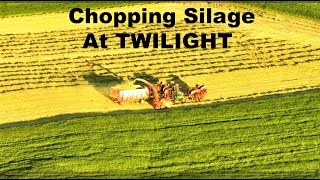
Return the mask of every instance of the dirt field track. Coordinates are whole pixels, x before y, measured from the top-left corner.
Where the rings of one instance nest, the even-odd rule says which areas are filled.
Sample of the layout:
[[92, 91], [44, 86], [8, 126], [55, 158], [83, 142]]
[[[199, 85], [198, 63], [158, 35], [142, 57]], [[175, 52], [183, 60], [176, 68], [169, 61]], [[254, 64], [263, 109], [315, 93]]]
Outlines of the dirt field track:
[[[150, 4], [119, 8], [106, 9], [97, 11], [140, 11], [144, 6], [150, 11], [157, 11], [164, 12], [169, 9], [175, 9], [177, 24], [172, 29], [167, 29], [161, 24], [140, 24], [128, 29], [125, 25], [115, 28], [111, 25], [99, 24], [74, 24], [69, 21], [67, 13], [62, 13], [6, 18], [0, 19], [0, 123], [28, 120], [62, 114], [89, 112], [106, 112], [115, 110], [134, 109], [152, 109], [152, 105], [128, 103], [121, 105], [114, 103], [106, 97], [109, 87], [101, 85], [96, 79], [108, 76], [154, 78], [165, 80], [170, 80], [175, 76], [187, 85], [193, 86], [197, 83], [207, 84], [208, 92], [205, 103], [209, 103], [244, 98], [306, 90], [320, 87], [320, 24], [312, 21], [268, 13], [250, 9], [234, 7], [229, 4], [203, 3], [199, 2], [189, 3], [180, 2], [172, 3], [167, 2], [155, 5]], [[152, 49], [134, 49], [130, 47], [120, 50], [118, 38], [113, 33], [130, 32], [135, 33], [142, 32], [190, 33], [233, 32], [233, 36], [230, 40], [228, 49], [219, 48], [215, 49]], [[252, 11], [255, 15], [255, 22], [251, 24], [242, 24], [237, 28], [230, 28], [226, 25], [204, 24], [191, 25], [183, 23], [184, 10], [190, 7], [211, 7], [213, 11]], [[96, 35], [106, 34], [110, 37], [108, 41], [109, 49], [82, 49], [86, 34], [92, 32]], [[92, 72], [97, 78], [92, 80], [86, 76]], [[169, 42], [173, 42], [173, 35]]]

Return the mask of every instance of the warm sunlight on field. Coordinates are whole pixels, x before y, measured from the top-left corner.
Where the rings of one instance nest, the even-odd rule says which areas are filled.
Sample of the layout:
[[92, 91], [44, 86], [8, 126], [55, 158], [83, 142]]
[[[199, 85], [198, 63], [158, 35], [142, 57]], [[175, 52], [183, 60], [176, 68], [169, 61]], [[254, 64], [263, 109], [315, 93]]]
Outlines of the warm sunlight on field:
[[[233, 99], [237, 99], [312, 89], [320, 86], [320, 25], [312, 21], [270, 14], [254, 10], [242, 9], [242, 11], [252, 11], [256, 15], [254, 24], [242, 24], [237, 28], [231, 28], [225, 25], [213, 24], [197, 24], [197, 26], [184, 23], [183, 18], [184, 9], [191, 7], [211, 7], [213, 11], [232, 11], [241, 9], [225, 4], [193, 2], [191, 3], [181, 2], [152, 4], [106, 9], [97, 11], [141, 11], [142, 7], [146, 7], [150, 11], [157, 11], [164, 12], [170, 9], [175, 9], [177, 19], [175, 27], [169, 30], [161, 24], [139, 24], [129, 29], [124, 25], [117, 28], [102, 24], [91, 25], [85, 24], [74, 24], [69, 21], [67, 13], [51, 13], [51, 14], [4, 18], [0, 20], [0, 97], [1, 101], [0, 108], [1, 123], [33, 119], [62, 114], [88, 112], [103, 112], [127, 109], [152, 109], [152, 105], [128, 103], [121, 105], [112, 102], [107, 96], [109, 85], [104, 87], [93, 79], [86, 78], [89, 73], [93, 74], [98, 78], [109, 76], [170, 80], [175, 77], [186, 86], [193, 86], [197, 83], [204, 83], [208, 88], [208, 92], [203, 103], [209, 103]], [[224, 49], [220, 46], [216, 49], [189, 49], [185, 48], [177, 49], [134, 49], [128, 41], [129, 47], [125, 49], [119, 49], [119, 39], [113, 34], [122, 32], [133, 33], [142, 32], [163, 33], [178, 33], [185, 34], [191, 32], [198, 33], [233, 32], [234, 37], [230, 38], [230, 48]], [[89, 31], [97, 35], [106, 34], [110, 37], [108, 41], [110, 49], [86, 49], [82, 48], [86, 35]], [[169, 43], [174, 41], [171, 35]]]

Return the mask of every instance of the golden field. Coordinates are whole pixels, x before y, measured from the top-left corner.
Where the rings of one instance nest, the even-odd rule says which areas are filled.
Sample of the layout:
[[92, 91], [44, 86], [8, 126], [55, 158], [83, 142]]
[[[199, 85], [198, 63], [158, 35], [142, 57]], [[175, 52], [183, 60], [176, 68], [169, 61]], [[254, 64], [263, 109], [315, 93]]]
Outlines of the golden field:
[[[236, 7], [228, 3], [176, 2], [172, 3], [167, 2], [158, 4], [137, 5], [128, 7], [95, 10], [98, 12], [107, 11], [111, 12], [116, 11], [140, 11], [144, 7], [151, 11], [165, 12], [169, 9], [174, 9], [176, 13], [176, 26], [169, 29], [160, 24], [140, 24], [128, 29], [124, 24], [117, 28], [104, 24], [74, 24], [70, 22], [68, 13], [55, 13], [17, 17], [4, 18], [0, 20], [0, 110], [1, 123], [29, 120], [63, 114], [94, 112], [105, 112], [121, 110], [154, 109], [148, 104], [142, 104], [127, 103], [120, 105], [113, 102], [107, 97], [109, 86], [104, 86], [87, 78], [88, 74], [92, 73], [101, 78], [108, 76], [128, 77], [151, 77], [164, 80], [169, 80], [174, 76], [189, 86], [193, 86], [197, 83], [204, 83], [208, 88], [208, 92], [203, 103], [208, 103], [292, 92], [318, 88], [320, 84], [320, 24], [316, 22], [289, 16], [273, 14], [254, 9], [249, 9], [242, 7]], [[198, 33], [233, 32], [233, 37], [228, 39], [230, 48], [224, 49], [218, 44], [217, 49], [161, 49], [147, 48], [134, 49], [130, 45], [125, 49], [119, 49], [119, 41], [114, 34], [123, 32], [132, 33], [178, 33], [185, 34], [191, 32]], [[249, 11], [255, 13], [255, 22], [251, 24], [242, 24], [237, 28], [231, 28], [224, 24], [187, 24], [183, 21], [185, 9], [190, 7], [210, 7], [214, 11]], [[97, 37], [102, 34], [109, 36], [108, 43], [109, 49], [82, 48], [86, 35], [90, 32], [94, 33]], [[172, 36], [168, 43], [173, 42]]]

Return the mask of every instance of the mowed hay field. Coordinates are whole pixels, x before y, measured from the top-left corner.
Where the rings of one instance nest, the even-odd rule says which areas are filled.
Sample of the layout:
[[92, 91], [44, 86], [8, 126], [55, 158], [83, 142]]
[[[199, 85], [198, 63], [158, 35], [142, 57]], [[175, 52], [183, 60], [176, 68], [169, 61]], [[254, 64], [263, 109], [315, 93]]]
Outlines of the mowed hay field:
[[[177, 2], [173, 3], [167, 3], [139, 5], [99, 10], [95, 12], [110, 11], [108, 12], [121, 11], [125, 12], [134, 11], [141, 12], [143, 7], [147, 8], [148, 12], [164, 12], [169, 9], [175, 9], [176, 15], [176, 26], [167, 30], [162, 24], [138, 24], [129, 29], [125, 24], [115, 29], [112, 24], [74, 24], [70, 22], [68, 13], [56, 13], [4, 18], [0, 22], [1, 45], [0, 56], [0, 75], [1, 123], [27, 120], [56, 115], [89, 112], [104, 112], [129, 109], [153, 109], [148, 103], [143, 105], [131, 103], [123, 105], [115, 104], [107, 97], [109, 88], [104, 78], [112, 76], [125, 77], [137, 77], [170, 80], [175, 77], [186, 86], [193, 86], [197, 83], [204, 83], [209, 90], [204, 103], [208, 103], [266, 95], [292, 92], [316, 88], [320, 86], [320, 46], [319, 42], [320, 26], [317, 22], [272, 14], [258, 10], [236, 7], [228, 3]], [[134, 49], [128, 40], [126, 49], [119, 48], [119, 39], [114, 35], [121, 32], [136, 33], [159, 33], [164, 32], [169, 34], [169, 43], [174, 43], [172, 34], [177, 33], [185, 34], [191, 32], [200, 33], [223, 32], [233, 32], [233, 37], [229, 39], [229, 49], [223, 49], [219, 40], [216, 49], [189, 49], [185, 48], [177, 49], [156, 49], [152, 47], [145, 49]], [[213, 12], [218, 11], [252, 11], [255, 15], [255, 22], [251, 24], [242, 24], [237, 28], [231, 28], [224, 24], [187, 24], [183, 21], [185, 9], [191, 7], [211, 7]], [[97, 36], [105, 33], [108, 37], [108, 49], [82, 48], [86, 36], [90, 31]], [[101, 86], [99, 79], [103, 82]]]
[[[274, 14], [229, 3], [175, 2], [158, 3], [105, 9], [98, 11], [140, 11], [144, 6], [150, 11], [163, 11], [175, 10], [178, 22], [174, 28], [166, 29], [162, 25], [150, 24], [135, 26], [132, 30], [123, 25], [118, 28], [101, 24], [93, 25], [84, 24], [76, 25], [69, 22], [68, 13], [53, 13], [41, 15], [28, 15], [20, 17], [8, 17], [0, 19], [0, 154], [0, 178], [259, 178], [320, 178], [320, 165], [319, 136], [320, 131], [319, 50], [319, 22], [302, 19], [294, 16]], [[116, 85], [118, 78], [128, 78], [133, 79], [139, 77], [152, 81], [174, 79], [185, 87], [203, 82], [208, 86], [209, 92], [202, 103], [187, 103], [163, 110], [154, 110], [149, 103], [141, 104], [128, 102], [121, 105], [114, 103], [107, 97], [110, 87]], [[234, 37], [230, 38], [230, 49], [221, 49], [221, 41], [216, 49], [135, 49], [130, 46], [126, 49], [118, 49], [119, 43], [114, 37], [108, 40], [109, 49], [81, 49], [87, 32], [92, 32], [98, 35], [105, 33], [111, 37], [118, 32], [145, 32], [188, 33], [233, 32]], [[210, 7], [215, 11], [252, 11], [256, 16], [255, 23], [248, 25], [241, 24], [239, 28], [230, 28], [226, 25], [198, 24], [193, 26], [182, 23], [183, 10], [190, 7]]]

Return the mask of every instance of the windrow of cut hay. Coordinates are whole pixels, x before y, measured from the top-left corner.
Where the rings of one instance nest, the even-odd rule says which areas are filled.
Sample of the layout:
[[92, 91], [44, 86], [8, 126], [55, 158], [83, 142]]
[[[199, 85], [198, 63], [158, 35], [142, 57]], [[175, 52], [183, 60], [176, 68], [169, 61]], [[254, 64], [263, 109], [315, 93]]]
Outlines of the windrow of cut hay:
[[[149, 10], [163, 12], [168, 9], [176, 9], [177, 24], [169, 30], [160, 24], [137, 24], [134, 28], [129, 28], [124, 25], [117, 28], [100, 23], [93, 25], [71, 23], [68, 18], [68, 13], [58, 13], [8, 18], [2, 19], [0, 23], [0, 60], [0, 84], [1, 112], [2, 122], [7, 122], [33, 119], [61, 114], [88, 112], [106, 112], [114, 110], [137, 109], [152, 109], [151, 105], [128, 104], [121, 106], [112, 102], [107, 96], [110, 80], [116, 82], [122, 78], [143, 78], [151, 81], [162, 80], [177, 80], [185, 86], [193, 86], [197, 83], [204, 83], [209, 90], [204, 103], [222, 101], [312, 89], [320, 86], [320, 25], [312, 21], [287, 17], [256, 10], [237, 7], [227, 3], [181, 2], [139, 5], [127, 7], [103, 9], [99, 11], [133, 11], [145, 7]], [[207, 49], [197, 48], [193, 49], [183, 48], [178, 49], [144, 48], [134, 49], [128, 40], [126, 49], [119, 49], [119, 39], [114, 36], [117, 32], [136, 33], [168, 33], [168, 44], [174, 41], [173, 34], [178, 33], [185, 34], [190, 32], [199, 33], [233, 32], [233, 36], [230, 40], [228, 49], [220, 48], [222, 42], [218, 42], [217, 49]], [[191, 25], [183, 22], [183, 10], [190, 7], [209, 7], [213, 10], [228, 12], [238, 10], [251, 11], [256, 15], [254, 24], [241, 25], [237, 28], [231, 28], [226, 25], [198, 23]], [[106, 34], [110, 37], [108, 41], [109, 49], [82, 48], [86, 36], [88, 32], [96, 34]]]

